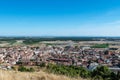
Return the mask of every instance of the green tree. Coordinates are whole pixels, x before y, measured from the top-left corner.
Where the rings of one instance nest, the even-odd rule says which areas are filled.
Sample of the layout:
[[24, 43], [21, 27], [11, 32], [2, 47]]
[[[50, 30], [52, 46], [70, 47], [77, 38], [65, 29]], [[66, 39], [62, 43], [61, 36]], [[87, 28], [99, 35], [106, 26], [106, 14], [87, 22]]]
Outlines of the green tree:
[[38, 66], [43, 67], [45, 67], [47, 65], [43, 62]]
[[30, 72], [34, 72], [35, 71], [34, 68], [30, 68], [29, 71]]
[[92, 73], [92, 77], [94, 77], [98, 75], [102, 77], [104, 79], [112, 77], [111, 76], [111, 71], [107, 68], [109, 67], [103, 66], [99, 67], [97, 67]]
[[94, 80], [103, 80], [103, 78], [101, 76], [97, 75], [91, 79]]
[[29, 70], [24, 67], [24, 66], [20, 66], [18, 69], [18, 71], [24, 72]]

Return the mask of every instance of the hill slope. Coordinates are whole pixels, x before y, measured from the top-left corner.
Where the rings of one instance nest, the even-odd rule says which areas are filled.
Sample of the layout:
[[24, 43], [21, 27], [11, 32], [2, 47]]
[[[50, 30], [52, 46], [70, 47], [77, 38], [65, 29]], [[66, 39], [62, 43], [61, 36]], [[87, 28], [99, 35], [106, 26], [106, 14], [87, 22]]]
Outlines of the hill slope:
[[73, 79], [72, 77], [72, 79], [68, 77], [59, 75], [51, 74], [43, 72], [44, 71], [30, 73], [28, 72], [20, 72], [12, 71], [8, 71], [0, 70], [0, 80], [84, 80], [80, 78], [77, 79]]

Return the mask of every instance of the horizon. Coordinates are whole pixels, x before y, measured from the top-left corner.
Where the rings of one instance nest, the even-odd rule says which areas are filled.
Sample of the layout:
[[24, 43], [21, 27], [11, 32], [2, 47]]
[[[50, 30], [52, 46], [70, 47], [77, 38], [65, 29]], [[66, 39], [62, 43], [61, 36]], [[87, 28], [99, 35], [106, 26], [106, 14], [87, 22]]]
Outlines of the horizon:
[[33, 35], [35, 36], [31, 36], [25, 35], [26, 36], [16, 35], [17, 36], [10, 35], [6, 36], [5, 34], [5, 36], [1, 35], [0, 38], [3, 37], [11, 37], [9, 38], [16, 37], [32, 37], [45, 38], [51, 38], [64, 37], [69, 37], [67, 38], [72, 37], [85, 38], [83, 37], [88, 38], [103, 38], [101, 37], [106, 38], [120, 38], [120, 36], [37, 36]]
[[26, 36], [30, 37], [31, 36], [45, 36], [49, 37], [54, 36], [78, 36], [83, 36], [91, 37], [89, 36], [97, 37], [101, 36], [102, 37], [120, 37], [120, 32], [119, 34], [120, 26], [120, 1], [118, 0], [98, 0], [100, 1], [92, 0], [56, 0], [43, 0], [45, 1], [39, 0], [19, 0], [21, 1], [13, 0], [3, 0], [5, 1], [0, 1], [0, 36], [9, 36], [7, 37], [16, 36]]

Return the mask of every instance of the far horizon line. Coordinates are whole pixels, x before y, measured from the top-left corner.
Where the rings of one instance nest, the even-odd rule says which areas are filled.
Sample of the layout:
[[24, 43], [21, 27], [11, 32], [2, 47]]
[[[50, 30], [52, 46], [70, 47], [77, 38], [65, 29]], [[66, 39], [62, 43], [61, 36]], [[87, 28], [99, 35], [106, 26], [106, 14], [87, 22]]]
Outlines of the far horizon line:
[[105, 38], [110, 37], [120, 37], [120, 36], [21, 36], [17, 35], [19, 36], [0, 36], [1, 37], [36, 37], [45, 38], [48, 37], [46, 38], [51, 38], [54, 37], [52, 38], [57, 37], [107, 37]]

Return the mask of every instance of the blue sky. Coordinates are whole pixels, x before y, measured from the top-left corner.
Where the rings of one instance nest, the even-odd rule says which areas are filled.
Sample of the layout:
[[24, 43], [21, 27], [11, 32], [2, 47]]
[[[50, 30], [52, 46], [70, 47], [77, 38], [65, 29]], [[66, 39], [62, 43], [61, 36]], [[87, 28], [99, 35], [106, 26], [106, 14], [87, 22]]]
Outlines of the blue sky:
[[0, 36], [120, 36], [120, 0], [0, 0]]

